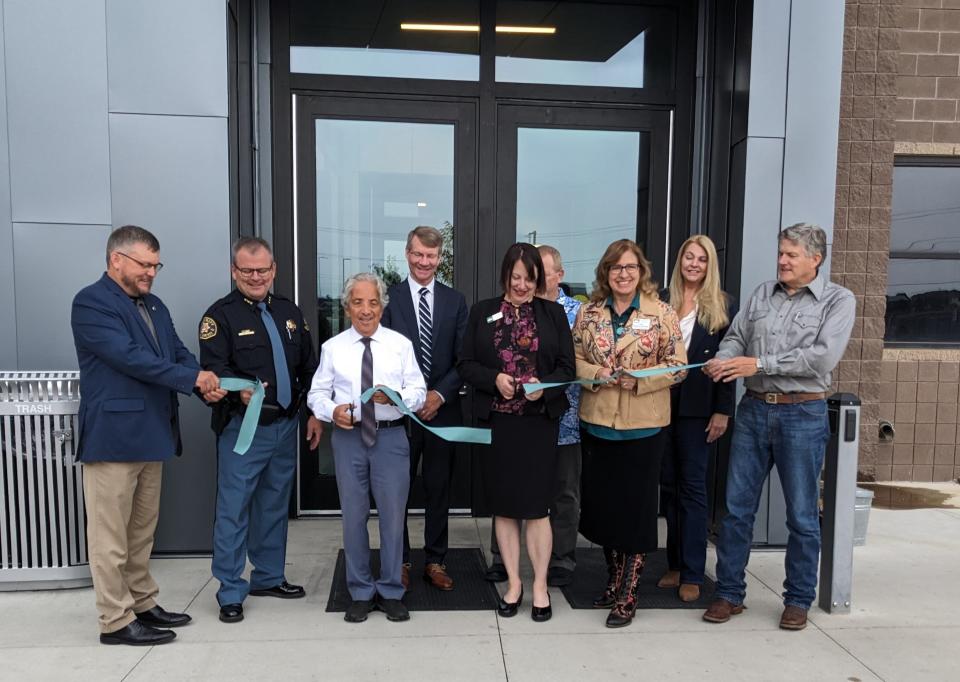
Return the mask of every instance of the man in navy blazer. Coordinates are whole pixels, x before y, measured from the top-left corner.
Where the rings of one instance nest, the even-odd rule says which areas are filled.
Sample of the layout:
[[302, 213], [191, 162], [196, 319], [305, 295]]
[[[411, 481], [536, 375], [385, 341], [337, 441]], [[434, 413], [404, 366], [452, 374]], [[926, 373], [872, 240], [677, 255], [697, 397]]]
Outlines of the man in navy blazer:
[[172, 641], [176, 634], [164, 628], [180, 626], [192, 620], [185, 614], [168, 612], [157, 604], [158, 587], [148, 569], [158, 516], [163, 461], [181, 453], [176, 392], [188, 394], [196, 389], [211, 403], [224, 397], [217, 375], [202, 369], [177, 335], [170, 314], [160, 299], [149, 292], [160, 268], [158, 240], [148, 230], [130, 225], [113, 230], [106, 245], [107, 269], [100, 280], [81, 290], [73, 300], [71, 322], [80, 371], [81, 399], [78, 418], [77, 459], [82, 462], [89, 560], [99, 613], [100, 641], [105, 644], [153, 645]]
[[[389, 302], [381, 321], [383, 325], [401, 333], [413, 342], [417, 361], [428, 388], [425, 405], [417, 412], [419, 419], [436, 425], [448, 426], [461, 424], [459, 397], [461, 381], [456, 369], [468, 313], [464, 295], [436, 280], [443, 243], [443, 236], [435, 227], [419, 226], [407, 235], [406, 253], [410, 273], [408, 278], [388, 289]], [[454, 445], [431, 434], [412, 422], [409, 431], [410, 447], [411, 485], [422, 458], [422, 478], [425, 501], [424, 551], [425, 555], [424, 579], [435, 588], [446, 591], [453, 589], [453, 580], [446, 571], [444, 562], [448, 547], [448, 525], [449, 497], [455, 451]], [[405, 588], [409, 588], [410, 542], [405, 519], [402, 580]]]

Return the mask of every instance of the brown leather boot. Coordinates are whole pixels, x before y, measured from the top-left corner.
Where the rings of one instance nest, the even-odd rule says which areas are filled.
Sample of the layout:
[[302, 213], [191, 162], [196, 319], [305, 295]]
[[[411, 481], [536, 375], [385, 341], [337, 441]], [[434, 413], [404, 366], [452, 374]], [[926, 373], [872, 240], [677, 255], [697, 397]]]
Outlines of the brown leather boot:
[[625, 555], [623, 577], [617, 594], [616, 601], [606, 620], [606, 626], [610, 628], [617, 628], [627, 626], [632, 622], [637, 606], [637, 594], [639, 582], [645, 563], [645, 554], [631, 554]]
[[677, 588], [680, 584], [680, 571], [667, 570], [659, 580], [657, 584], [657, 588]]
[[622, 580], [624, 568], [623, 561], [626, 555], [614, 549], [604, 547], [603, 551], [606, 562], [608, 574], [608, 581], [604, 592], [592, 602], [593, 608], [610, 608], [615, 603], [617, 591], [618, 591]]
[[408, 591], [410, 583], [409, 572], [411, 567], [411, 563], [403, 563], [402, 568], [401, 579], [402, 585], [405, 591]]
[[801, 630], [805, 628], [807, 624], [807, 610], [794, 605], [787, 605], [784, 609], [779, 626], [781, 629], [792, 630]]
[[687, 603], [695, 601], [700, 598], [701, 590], [700, 585], [687, 583], [684, 583], [679, 586], [678, 593], [679, 599], [684, 602]]
[[745, 607], [741, 604], [737, 606], [722, 598], [715, 598], [703, 615], [703, 620], [714, 623], [724, 623], [730, 620], [730, 616], [741, 614]]
[[454, 585], [453, 579], [447, 574], [445, 565], [434, 563], [429, 563], [425, 565], [424, 574], [424, 579], [434, 587], [443, 591], [449, 591], [453, 589]]

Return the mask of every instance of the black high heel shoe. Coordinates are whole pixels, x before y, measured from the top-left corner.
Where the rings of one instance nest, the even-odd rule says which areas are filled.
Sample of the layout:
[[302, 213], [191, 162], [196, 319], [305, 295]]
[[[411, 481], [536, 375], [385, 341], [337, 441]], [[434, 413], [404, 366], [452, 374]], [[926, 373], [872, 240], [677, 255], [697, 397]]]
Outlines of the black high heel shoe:
[[532, 608], [531, 615], [532, 620], [536, 622], [545, 622], [551, 619], [552, 615], [552, 600], [550, 600], [548, 594], [548, 605], [544, 607], [538, 607], [534, 605]]
[[523, 590], [521, 586], [520, 594], [516, 602], [511, 603], [506, 601], [501, 597], [499, 600], [497, 607], [497, 613], [502, 617], [507, 618], [515, 616], [523, 599]]

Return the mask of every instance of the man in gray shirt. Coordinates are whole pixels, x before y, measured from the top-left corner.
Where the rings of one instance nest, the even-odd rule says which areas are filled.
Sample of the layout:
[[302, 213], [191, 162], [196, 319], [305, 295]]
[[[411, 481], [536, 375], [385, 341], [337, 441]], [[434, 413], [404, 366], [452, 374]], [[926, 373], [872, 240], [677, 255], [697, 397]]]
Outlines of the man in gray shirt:
[[779, 627], [790, 630], [803, 629], [816, 591], [820, 538], [818, 513], [819, 481], [829, 430], [825, 397], [831, 383], [831, 374], [845, 351], [854, 322], [856, 303], [851, 291], [833, 283], [818, 271], [826, 255], [826, 234], [820, 227], [801, 223], [786, 228], [779, 234], [778, 279], [758, 286], [732, 323], [716, 355], [703, 370], [715, 381], [729, 382], [744, 377], [746, 392], [738, 407], [727, 476], [726, 499], [727, 515], [722, 519], [717, 547], [717, 588], [714, 600], [702, 618], [719, 624], [742, 612], [746, 590], [745, 573], [762, 486], [775, 463], [786, 500], [788, 543], [785, 557], [784, 608]]

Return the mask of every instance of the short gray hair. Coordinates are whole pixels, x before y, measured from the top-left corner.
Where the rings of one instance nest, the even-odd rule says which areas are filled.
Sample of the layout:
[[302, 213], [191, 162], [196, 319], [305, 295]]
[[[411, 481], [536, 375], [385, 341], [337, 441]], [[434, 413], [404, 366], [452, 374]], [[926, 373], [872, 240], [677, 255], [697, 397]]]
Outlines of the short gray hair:
[[779, 238], [780, 242], [785, 239], [803, 246], [808, 255], [812, 257], [818, 254], [821, 256], [821, 264], [826, 258], [827, 235], [824, 230], [818, 225], [806, 223], [797, 223], [784, 228], [780, 233]]
[[136, 244], [143, 244], [152, 252], [157, 253], [160, 249], [160, 245], [157, 239], [149, 230], [135, 225], [125, 225], [112, 231], [109, 236], [106, 248], [106, 259], [108, 267], [110, 262], [110, 256], [112, 253]]
[[244, 250], [251, 252], [257, 251], [264, 248], [272, 257], [273, 253], [270, 244], [263, 238], [255, 236], [243, 236], [236, 240], [231, 247], [232, 257], [232, 262], [236, 263], [236, 257], [239, 251]]
[[549, 255], [553, 260], [554, 266], [556, 270], [563, 270], [563, 265], [560, 252], [554, 247], [550, 245], [543, 244], [536, 246], [541, 255], [541, 259], [544, 255]]
[[389, 302], [389, 298], [387, 294], [387, 287], [381, 278], [377, 274], [366, 272], [362, 272], [354, 275], [347, 279], [344, 284], [341, 295], [341, 304], [346, 310], [353, 289], [359, 282], [368, 282], [373, 283], [376, 287], [381, 306], [385, 308]]

